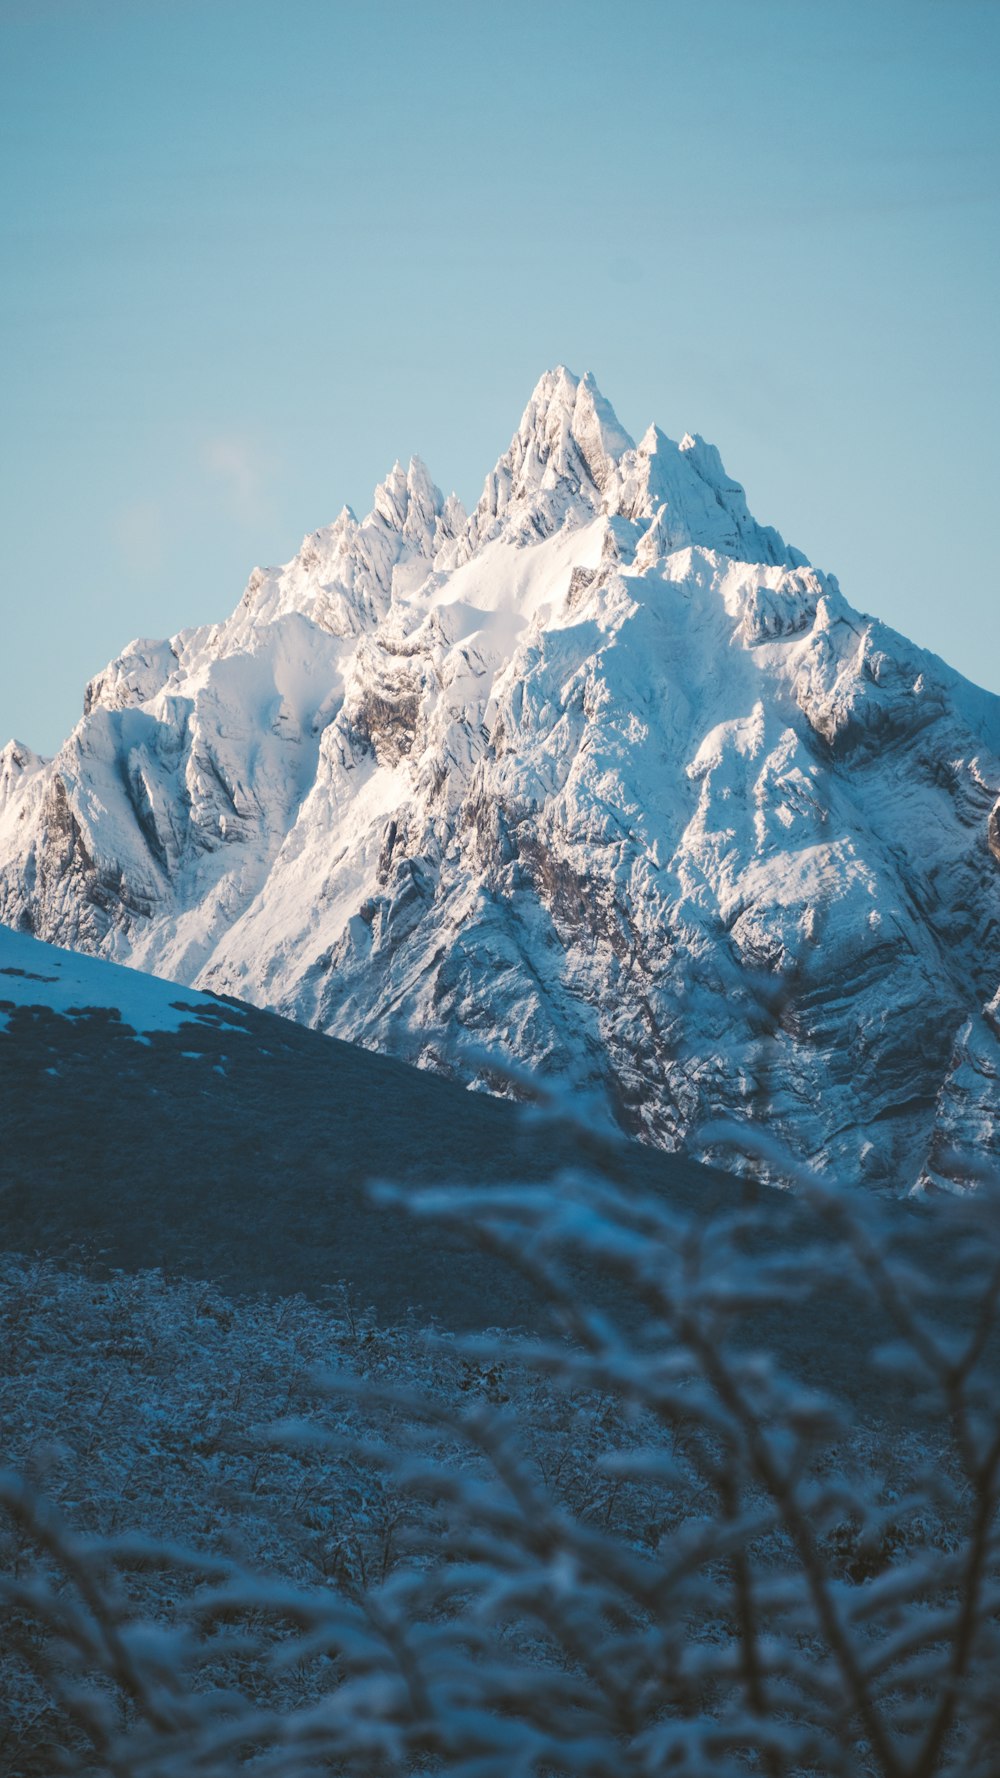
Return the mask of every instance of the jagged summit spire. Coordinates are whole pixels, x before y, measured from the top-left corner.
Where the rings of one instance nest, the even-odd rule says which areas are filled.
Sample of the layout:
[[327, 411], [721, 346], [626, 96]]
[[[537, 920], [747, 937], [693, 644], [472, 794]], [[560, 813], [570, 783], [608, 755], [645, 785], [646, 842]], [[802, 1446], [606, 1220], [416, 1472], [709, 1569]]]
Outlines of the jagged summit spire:
[[453, 540], [465, 526], [466, 514], [454, 493], [444, 498], [420, 456], [410, 456], [407, 468], [397, 459], [390, 474], [375, 488], [372, 511], [365, 523], [369, 525], [380, 522], [405, 543], [430, 559], [445, 542]]
[[596, 486], [603, 491], [612, 466], [634, 442], [621, 425], [609, 401], [602, 394], [590, 370], [580, 378], [562, 364], [544, 373], [534, 388], [510, 448], [513, 452], [519, 441], [534, 442], [538, 456], [547, 466], [553, 457], [556, 474], [572, 473], [570, 442], [576, 445]]
[[718, 451], [697, 435], [685, 434], [679, 443], [651, 424], [637, 448], [589, 372], [580, 378], [562, 364], [544, 373], [535, 386], [510, 445], [489, 476], [456, 555], [463, 561], [501, 533], [513, 543], [529, 544], [554, 533], [565, 523], [586, 522], [589, 516], [619, 517], [649, 526], [643, 557], [695, 545], [754, 561], [791, 566], [805, 564], [806, 557], [786, 545], [778, 533], [757, 523], [747, 508], [743, 487], [727, 475]]
[[373, 510], [362, 523], [362, 532], [383, 532], [428, 561], [455, 568], [500, 535], [513, 544], [532, 544], [568, 525], [576, 526], [601, 516], [647, 527], [635, 560], [651, 560], [689, 545], [711, 549], [750, 561], [789, 566], [802, 565], [807, 559], [749, 513], [743, 488], [727, 474], [718, 450], [696, 434], [685, 433], [678, 443], [652, 423], [636, 446], [589, 371], [580, 377], [561, 363], [538, 378], [509, 446], [486, 479], [482, 495], [470, 520], [454, 494], [445, 501], [419, 457], [411, 457], [407, 469], [399, 460], [375, 491]]
[[490, 474], [470, 523], [465, 546], [469, 554], [497, 533], [507, 520], [515, 516], [525, 536], [546, 536], [559, 527], [571, 502], [598, 512], [605, 492], [616, 477], [618, 459], [634, 445], [589, 371], [581, 378], [561, 364], [538, 379], [509, 447]]
[[440, 509], [442, 497], [432, 481], [426, 468], [419, 459], [412, 456], [407, 469], [397, 457], [390, 472], [374, 491], [372, 516], [377, 515], [393, 528], [402, 531], [410, 508], [414, 503], [433, 512]]

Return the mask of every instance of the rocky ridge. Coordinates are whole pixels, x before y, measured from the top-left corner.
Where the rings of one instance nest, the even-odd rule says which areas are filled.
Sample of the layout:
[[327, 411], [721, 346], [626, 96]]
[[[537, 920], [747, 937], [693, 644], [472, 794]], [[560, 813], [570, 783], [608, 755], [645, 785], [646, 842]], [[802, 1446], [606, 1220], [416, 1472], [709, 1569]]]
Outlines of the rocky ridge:
[[846, 601], [836, 583], [754, 518], [715, 449], [691, 434], [674, 443], [654, 426], [634, 446], [592, 380], [560, 369], [543, 377], [471, 516], [435, 488], [423, 464], [396, 465], [361, 522], [347, 509], [282, 568], [255, 571], [231, 619], [160, 642], [137, 640], [87, 688], [84, 717], [52, 762], [13, 742], [0, 753], [0, 919], [51, 940], [271, 1007], [324, 1030], [495, 1087], [485, 1050], [600, 1091], [624, 1126], [655, 1144], [700, 1150], [699, 1127], [718, 1114], [767, 1119], [799, 1153], [886, 1187], [964, 1178], [1000, 1147], [999, 1000], [1000, 702]]

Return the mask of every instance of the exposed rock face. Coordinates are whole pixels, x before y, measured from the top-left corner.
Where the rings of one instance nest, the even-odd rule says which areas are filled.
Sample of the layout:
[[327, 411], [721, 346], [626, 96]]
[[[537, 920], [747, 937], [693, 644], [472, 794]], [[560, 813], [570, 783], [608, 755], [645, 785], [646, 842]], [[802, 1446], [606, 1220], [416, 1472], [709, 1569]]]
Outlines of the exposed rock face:
[[1000, 862], [1000, 800], [994, 806], [990, 813], [988, 825], [988, 841], [990, 849], [996, 859]]
[[591, 380], [560, 370], [544, 376], [470, 519], [435, 489], [422, 465], [396, 466], [361, 523], [346, 511], [282, 569], [255, 572], [231, 620], [160, 643], [136, 642], [88, 687], [85, 716], [51, 764], [12, 747], [0, 754], [0, 918], [51, 939], [274, 1007], [303, 1021], [437, 1068], [493, 1080], [467, 1052], [487, 1048], [602, 1091], [627, 1128], [669, 1148], [697, 1142], [700, 1123], [721, 1113], [767, 1118], [799, 1152], [886, 1186], [961, 1175], [960, 1154], [987, 1155], [997, 1144], [997, 1023], [987, 1004], [1000, 978], [1000, 702], [847, 603], [835, 582], [754, 519], [714, 449], [691, 435], [674, 444], [654, 427], [634, 447]]

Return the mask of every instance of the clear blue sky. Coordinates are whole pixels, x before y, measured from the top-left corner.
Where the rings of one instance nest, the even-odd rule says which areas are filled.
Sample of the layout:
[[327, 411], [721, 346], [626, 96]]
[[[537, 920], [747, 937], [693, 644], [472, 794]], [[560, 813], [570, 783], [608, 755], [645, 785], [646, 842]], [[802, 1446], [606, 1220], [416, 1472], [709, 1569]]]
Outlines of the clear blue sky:
[[997, 489], [1000, 7], [991, 0], [533, 0], [346, 4], [346, 0], [1, 0], [3, 553], [0, 731], [50, 752], [79, 716], [84, 681], [130, 639], [225, 616], [255, 563], [284, 560], [347, 499], [360, 513], [395, 455], [422, 454], [437, 481], [472, 502], [543, 367], [591, 368], [628, 429], [700, 430], [747, 488], [752, 509], [839, 577], [848, 596], [1000, 691]]

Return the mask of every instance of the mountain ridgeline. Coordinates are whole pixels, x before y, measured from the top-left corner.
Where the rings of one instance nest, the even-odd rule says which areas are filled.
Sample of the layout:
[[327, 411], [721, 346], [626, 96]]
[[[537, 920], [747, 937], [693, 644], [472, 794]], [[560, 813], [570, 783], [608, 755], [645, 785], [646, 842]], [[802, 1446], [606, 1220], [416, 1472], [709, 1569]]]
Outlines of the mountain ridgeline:
[[761, 1119], [800, 1155], [889, 1189], [969, 1177], [1000, 1141], [1000, 701], [847, 602], [835, 582], [753, 517], [713, 446], [687, 434], [677, 444], [653, 426], [635, 446], [594, 384], [561, 368], [542, 377], [472, 516], [439, 492], [418, 460], [393, 469], [361, 522], [347, 508], [282, 568], [256, 571], [227, 622], [131, 645], [87, 687], [83, 718], [51, 762], [12, 742], [0, 754], [0, 920], [51, 941], [270, 1008], [316, 1028], [483, 1086], [497, 1085], [488, 1052], [601, 1093], [624, 1128], [657, 1146], [710, 1153], [700, 1130], [718, 1116]]

